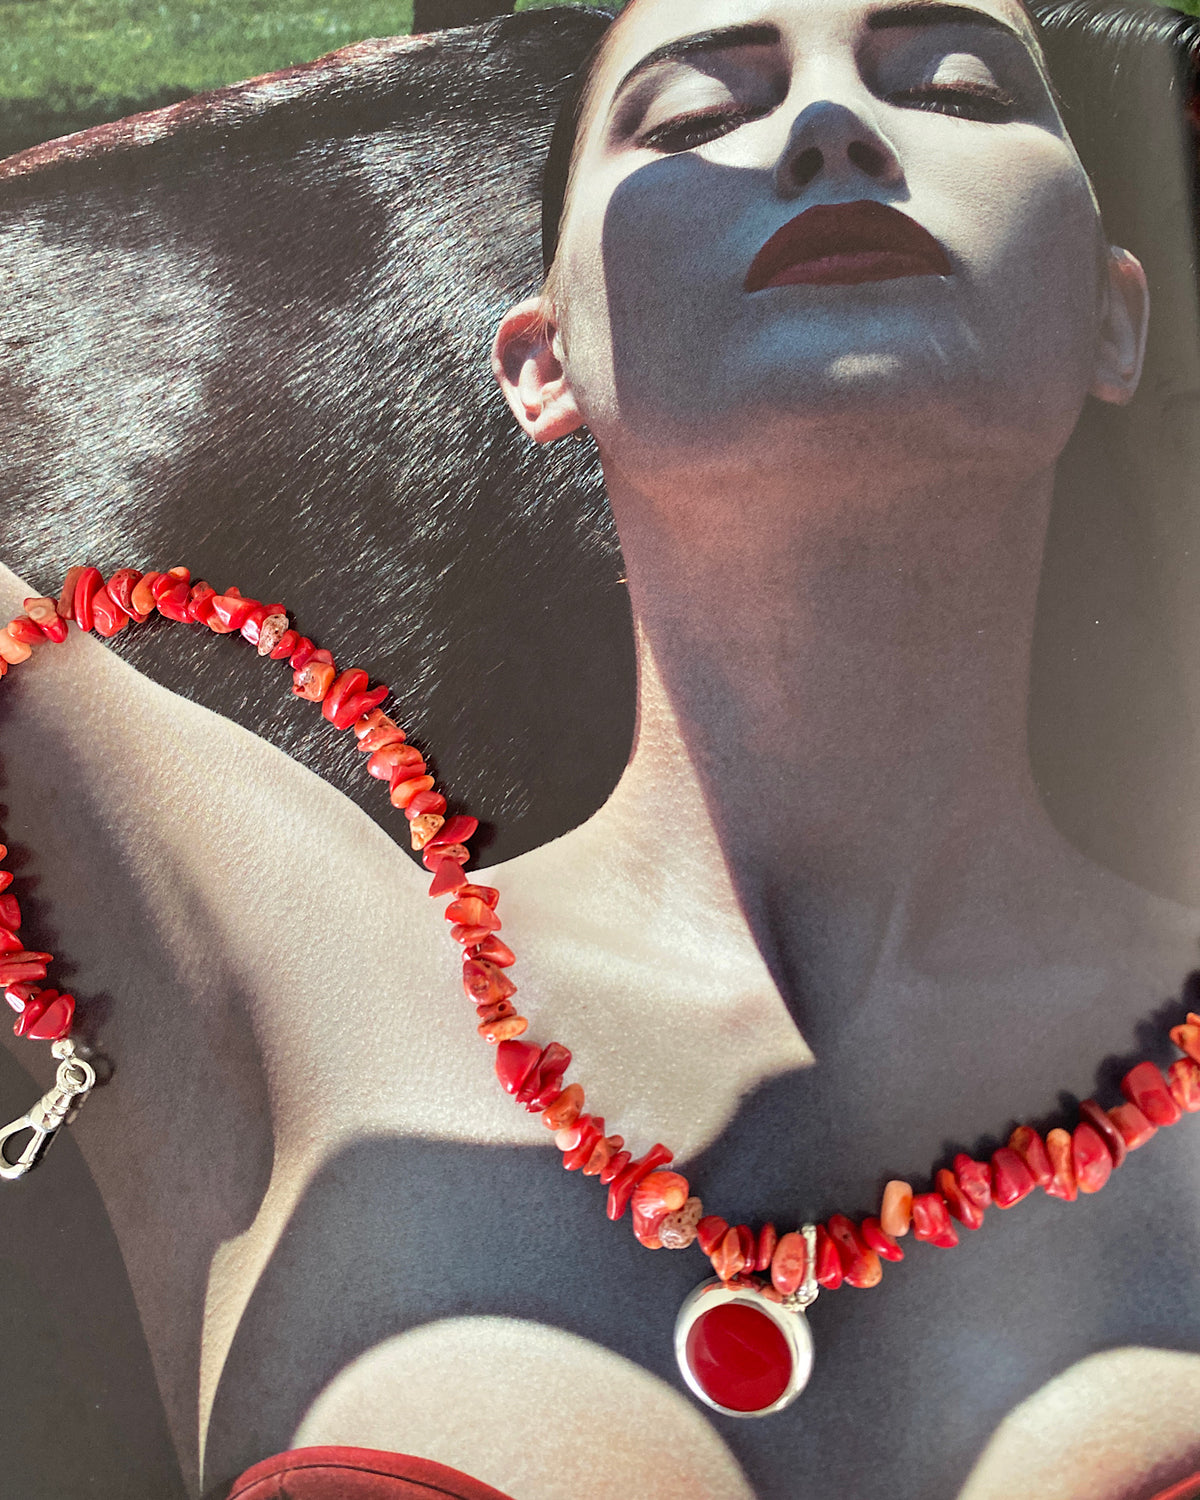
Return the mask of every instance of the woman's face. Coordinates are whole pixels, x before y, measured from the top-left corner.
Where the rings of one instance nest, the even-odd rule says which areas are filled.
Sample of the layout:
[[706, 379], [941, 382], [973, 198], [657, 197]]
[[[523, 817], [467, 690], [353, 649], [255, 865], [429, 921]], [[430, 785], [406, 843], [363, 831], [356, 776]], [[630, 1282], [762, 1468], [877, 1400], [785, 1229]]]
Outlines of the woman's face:
[[819, 427], [911, 448], [995, 454], [1007, 463], [1044, 464], [1060, 451], [1094, 380], [1106, 263], [1094, 196], [1056, 109], [1033, 32], [1015, 0], [637, 0], [609, 37], [578, 144], [574, 185], [562, 231], [558, 281], [568, 385], [607, 457], [633, 471], [719, 462], [732, 454], [761, 465], [779, 444], [803, 457]]

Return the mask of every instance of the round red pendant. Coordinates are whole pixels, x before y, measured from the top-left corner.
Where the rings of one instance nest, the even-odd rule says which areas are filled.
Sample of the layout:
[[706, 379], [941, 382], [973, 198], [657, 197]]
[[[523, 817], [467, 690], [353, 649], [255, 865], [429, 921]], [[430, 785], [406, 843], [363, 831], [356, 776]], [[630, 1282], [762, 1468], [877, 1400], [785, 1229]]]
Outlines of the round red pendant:
[[697, 1288], [682, 1307], [676, 1331], [676, 1350], [683, 1375], [694, 1393], [720, 1412], [740, 1416], [764, 1415], [786, 1406], [805, 1385], [812, 1365], [812, 1342], [803, 1314], [785, 1309], [762, 1295], [754, 1286], [731, 1287], [715, 1280]]
[[688, 1333], [686, 1352], [689, 1366], [707, 1395], [720, 1406], [741, 1412], [756, 1411], [772, 1405], [782, 1396], [790, 1380], [794, 1363], [792, 1353], [781, 1329], [773, 1321], [746, 1303], [727, 1303], [700, 1314]]

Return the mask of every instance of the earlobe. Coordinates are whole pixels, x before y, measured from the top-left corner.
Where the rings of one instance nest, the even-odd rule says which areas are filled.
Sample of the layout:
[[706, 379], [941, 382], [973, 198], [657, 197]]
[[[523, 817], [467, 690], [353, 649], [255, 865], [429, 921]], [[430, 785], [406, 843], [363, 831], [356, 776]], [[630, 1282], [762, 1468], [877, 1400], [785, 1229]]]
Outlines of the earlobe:
[[1095, 373], [1090, 392], [1099, 399], [1113, 404], [1124, 405], [1132, 399], [1140, 379], [1148, 326], [1149, 298], [1146, 276], [1140, 261], [1129, 252], [1117, 246], [1110, 246], [1106, 260], [1107, 283], [1097, 346]]
[[547, 317], [541, 299], [530, 298], [510, 310], [501, 321], [493, 346], [491, 368], [519, 425], [537, 443], [549, 443], [567, 435], [583, 426], [583, 419], [565, 375], [559, 329]]

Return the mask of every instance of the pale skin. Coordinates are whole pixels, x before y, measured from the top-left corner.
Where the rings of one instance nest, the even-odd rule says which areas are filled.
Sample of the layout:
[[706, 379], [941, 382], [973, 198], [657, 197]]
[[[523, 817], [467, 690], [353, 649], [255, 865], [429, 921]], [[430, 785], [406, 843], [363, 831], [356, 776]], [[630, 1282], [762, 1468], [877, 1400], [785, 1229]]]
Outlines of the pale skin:
[[[935, 1101], [903, 1159], [931, 1163], [949, 1135], [968, 1139], [1051, 1107], [1060, 1089], [1091, 1092], [1097, 1058], [1129, 1049], [1131, 1030], [1195, 965], [1198, 917], [1088, 862], [1058, 835], [1037, 798], [1024, 741], [1030, 638], [1054, 464], [1086, 398], [1125, 403], [1138, 385], [1146, 320], [1145, 278], [1132, 255], [1100, 243], [1094, 202], [1029, 48], [971, 22], [871, 28], [874, 7], [837, 1], [641, 0], [615, 35], [600, 76], [563, 237], [562, 307], [518, 306], [497, 336], [495, 369], [519, 423], [540, 443], [587, 424], [598, 443], [626, 560], [639, 640], [639, 722], [634, 756], [610, 800], [580, 829], [495, 871], [526, 1012], [572, 1047], [590, 1095], [631, 1142], [670, 1141], [681, 1164], [717, 1139], [761, 1080], [804, 1081], [851, 1049], [863, 1089], [842, 1124], [865, 1162], [889, 1160], [895, 1115], [916, 1097]], [[455, 989], [454, 966], [421, 873], [354, 806], [275, 750], [137, 676], [95, 642], [77, 639], [22, 675], [18, 709], [1, 726], [12, 809], [30, 808], [25, 829], [76, 989], [115, 996], [102, 1038], [120, 1071], [75, 1129], [122, 1242], [183, 1466], [196, 1492], [228, 1468], [208, 1421], [239, 1323], [305, 1190], [349, 1142], [406, 1138], [541, 1147], [546, 1133], [500, 1095]], [[543, 1325], [462, 1316], [433, 1347], [418, 1329], [366, 1349], [298, 1412], [289, 1440], [392, 1448], [444, 1460], [529, 1500], [571, 1495], [736, 1498], [754, 1493], [720, 1436], [678, 1391], [579, 1336]], [[1156, 1397], [1113, 1461], [1088, 1471], [1088, 1500], [1118, 1500], [1149, 1476], [1200, 1466], [1191, 1426], [1200, 1356], [1114, 1348], [1082, 1362], [1010, 1415], [963, 1494], [971, 1500], [1076, 1500], [1080, 1464], [1133, 1383]], [[811, 201], [895, 200], [947, 246], [954, 274], [859, 285], [742, 290], [746, 265], [767, 236]], [[638, 107], [653, 113], [752, 105], [752, 117], [682, 152], [650, 150], [611, 109], [618, 80], [655, 48], [705, 28], [744, 23], [774, 26], [778, 39], [646, 73]], [[900, 89], [962, 80], [1015, 90], [1020, 107], [1000, 124], [900, 101]], [[464, 1423], [449, 1414], [488, 1405], [496, 1360], [519, 1361], [528, 1358], [521, 1420]], [[234, 1397], [290, 1381], [286, 1331], [234, 1380]], [[52, 805], [37, 790], [48, 747], [74, 770]], [[596, 1443], [596, 1408], [561, 1392], [603, 1391], [603, 1430], [622, 1434], [612, 1453]], [[116, 924], [121, 956], [97, 962], [94, 923]], [[979, 0], [978, 12], [1025, 31], [1015, 4]], [[1180, 1132], [1150, 1147], [1186, 1164], [1190, 1147]], [[4, 606], [14, 611], [30, 588], [6, 574]], [[216, 1119], [236, 1145], [197, 1149]], [[979, 1059], [972, 1078], [954, 1083], [965, 1044]], [[834, 1171], [833, 1202], [858, 1189]], [[1200, 1220], [1195, 1190], [1173, 1209]]]

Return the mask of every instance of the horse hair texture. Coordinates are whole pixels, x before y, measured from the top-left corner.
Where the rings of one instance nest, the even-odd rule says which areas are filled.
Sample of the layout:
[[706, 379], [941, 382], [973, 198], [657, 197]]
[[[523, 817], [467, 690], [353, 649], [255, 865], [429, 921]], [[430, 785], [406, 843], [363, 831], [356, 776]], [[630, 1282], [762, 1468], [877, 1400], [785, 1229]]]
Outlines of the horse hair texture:
[[[394, 689], [394, 709], [460, 804], [482, 818], [487, 860], [508, 858], [578, 825], [606, 798], [627, 759], [634, 727], [634, 655], [621, 559], [591, 441], [534, 449], [516, 431], [487, 367], [492, 332], [505, 307], [538, 287], [541, 164], [561, 104], [609, 21], [600, 10], [569, 7], [505, 15], [478, 25], [350, 46], [323, 59], [24, 152], [0, 165], [1, 536], [5, 560], [39, 592], [56, 586], [69, 565], [192, 566], [194, 576], [289, 604], [298, 628]], [[1044, 728], [1030, 736], [1047, 805], [1072, 838], [1120, 863], [1119, 791], [1144, 771], [1141, 737], [1112, 730], [1114, 702], [1193, 740], [1172, 692], [1143, 684], [1176, 683], [1185, 655], [1176, 643], [1168, 670], [1145, 671], [1163, 649], [1159, 615], [1140, 608], [1116, 636], [1091, 630], [1097, 597], [1115, 586], [1165, 598], [1153, 568], [1166, 524], [1185, 540], [1196, 482], [1195, 446], [1171, 436], [1196, 409], [1194, 234], [1180, 254], [1161, 217], [1193, 192], [1185, 109], [1193, 88], [1199, 22], [1158, 8], [1070, 0], [1035, 8], [1069, 126], [1098, 190], [1111, 235], [1146, 260], [1172, 365], [1154, 367], [1117, 438], [1090, 413], [1064, 463], [1070, 479], [1052, 539], [1048, 644], [1035, 668], [1033, 700]], [[153, 621], [110, 642], [139, 671], [267, 738], [344, 791], [403, 844], [405, 821], [363, 776], [344, 739], [288, 693], [287, 672], [237, 643]], [[1183, 796], [1200, 794], [1194, 754], [1155, 768]], [[424, 6], [423, 26], [498, 6]], [[1119, 538], [1115, 557], [1097, 541], [1105, 526]]]

